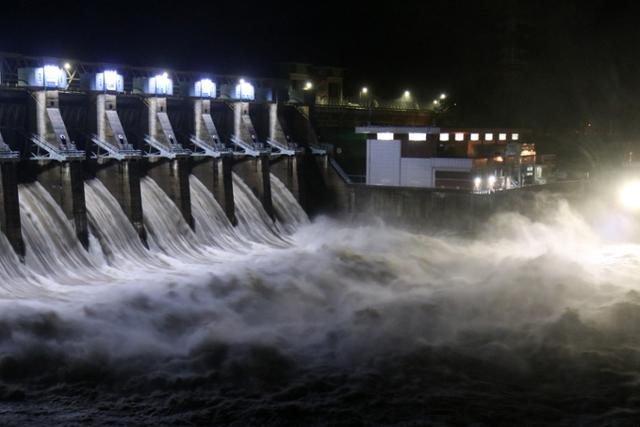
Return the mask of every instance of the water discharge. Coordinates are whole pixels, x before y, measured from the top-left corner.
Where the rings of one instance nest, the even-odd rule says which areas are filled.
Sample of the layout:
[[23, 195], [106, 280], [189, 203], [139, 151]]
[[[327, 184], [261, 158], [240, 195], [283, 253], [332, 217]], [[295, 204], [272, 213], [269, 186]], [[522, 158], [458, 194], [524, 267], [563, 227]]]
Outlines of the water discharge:
[[238, 227], [232, 229], [219, 206], [199, 181], [191, 179], [195, 233], [184, 221], [178, 209], [151, 179], [143, 179], [142, 192], [150, 249], [145, 248], [110, 194], [95, 180], [86, 184], [91, 227], [101, 250], [88, 253], [77, 243], [71, 225], [38, 184], [20, 187], [27, 255], [25, 266], [7, 253], [8, 243], [1, 239], [0, 273], [4, 281], [0, 303], [0, 406], [7, 425], [44, 425], [72, 423], [157, 425], [178, 424], [283, 425], [285, 420], [296, 425], [405, 425], [418, 420], [427, 425], [565, 425], [630, 425], [638, 418], [640, 341], [640, 246], [634, 241], [608, 241], [594, 224], [561, 198], [548, 198], [544, 215], [534, 220], [515, 212], [496, 215], [475, 235], [411, 233], [379, 223], [347, 224], [320, 217], [309, 223], [301, 211], [289, 212], [296, 199], [273, 177], [275, 210], [287, 229], [280, 231], [245, 184], [234, 175]]
[[293, 233], [301, 226], [309, 223], [309, 219], [306, 213], [302, 208], [293, 195], [279, 179], [274, 174], [270, 174], [271, 187], [274, 210], [277, 216], [282, 221], [284, 230], [288, 233]]

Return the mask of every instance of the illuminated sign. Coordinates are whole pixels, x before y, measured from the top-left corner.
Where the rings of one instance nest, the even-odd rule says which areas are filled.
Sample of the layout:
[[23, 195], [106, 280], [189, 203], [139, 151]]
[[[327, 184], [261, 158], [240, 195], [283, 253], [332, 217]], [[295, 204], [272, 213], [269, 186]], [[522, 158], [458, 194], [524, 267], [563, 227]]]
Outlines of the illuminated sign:
[[216, 84], [210, 79], [206, 78], [198, 81], [194, 83], [194, 86], [192, 96], [202, 97], [215, 98], [216, 96]]
[[439, 138], [440, 141], [449, 141], [449, 133], [440, 133]]
[[425, 133], [409, 133], [409, 141], [426, 141], [427, 137], [427, 134]]
[[381, 132], [377, 133], [377, 139], [380, 140], [393, 140], [394, 138], [394, 134], [391, 132]]
[[173, 94], [173, 86], [172, 79], [169, 78], [167, 73], [162, 73], [164, 74], [157, 75], [149, 80], [149, 92], [154, 94], [171, 95]]
[[243, 100], [253, 100], [255, 97], [255, 91], [253, 85], [247, 82], [243, 79], [241, 79], [235, 88], [235, 98]]
[[65, 72], [60, 67], [53, 65], [46, 65], [43, 67], [44, 81], [44, 85], [42, 86], [48, 87], [57, 88], [66, 86]]
[[97, 73], [95, 76], [95, 80], [91, 86], [91, 90], [102, 91], [124, 92], [123, 76], [119, 74], [114, 70], [106, 70], [101, 73]]
[[44, 67], [32, 68], [18, 68], [18, 81], [20, 86], [27, 86], [45, 88], [51, 88], [55, 89], [60, 88], [66, 88], [67, 84], [66, 72], [60, 67], [53, 65], [45, 65]]

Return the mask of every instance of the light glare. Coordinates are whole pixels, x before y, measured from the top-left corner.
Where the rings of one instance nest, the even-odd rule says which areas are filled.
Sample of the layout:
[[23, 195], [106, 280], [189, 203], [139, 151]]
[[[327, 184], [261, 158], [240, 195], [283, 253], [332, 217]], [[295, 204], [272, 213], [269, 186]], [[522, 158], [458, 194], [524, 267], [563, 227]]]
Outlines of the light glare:
[[640, 210], [640, 181], [634, 181], [628, 183], [622, 187], [619, 193], [619, 200], [623, 207], [632, 210]]

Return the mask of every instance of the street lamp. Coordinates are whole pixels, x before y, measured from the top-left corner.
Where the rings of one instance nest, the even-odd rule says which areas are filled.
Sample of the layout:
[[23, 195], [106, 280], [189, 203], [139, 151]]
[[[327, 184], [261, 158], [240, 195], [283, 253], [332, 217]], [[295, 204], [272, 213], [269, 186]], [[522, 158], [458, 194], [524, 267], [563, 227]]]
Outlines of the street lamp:
[[305, 83], [304, 90], [311, 90], [313, 87], [313, 85], [311, 81], [308, 81]]
[[436, 99], [437, 100], [433, 100], [433, 104], [437, 106], [439, 103], [440, 102]]
[[440, 96], [441, 101], [442, 100], [446, 99], [447, 95], [444, 93], [443, 92]]
[[404, 97], [406, 98], [410, 98], [411, 94], [409, 90], [405, 90], [404, 93]]
[[362, 87], [361, 92], [364, 96], [365, 95], [368, 93], [368, 88], [366, 87]]

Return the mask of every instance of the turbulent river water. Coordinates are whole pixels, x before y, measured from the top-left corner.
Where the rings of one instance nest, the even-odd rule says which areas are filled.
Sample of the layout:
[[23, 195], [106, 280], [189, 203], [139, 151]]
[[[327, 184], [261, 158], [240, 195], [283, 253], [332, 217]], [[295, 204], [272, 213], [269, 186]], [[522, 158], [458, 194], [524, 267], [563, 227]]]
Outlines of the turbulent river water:
[[366, 224], [344, 223], [320, 217], [311, 223], [285, 187], [272, 176], [277, 221], [272, 221], [243, 182], [234, 176], [238, 226], [232, 228], [212, 195], [192, 176], [191, 183], [195, 232], [185, 223], [177, 209], [152, 180], [143, 179], [142, 193], [149, 248], [144, 247], [115, 200], [97, 180], [85, 184], [91, 231], [91, 250], [86, 252], [75, 238], [73, 228], [43, 188], [36, 183], [20, 187], [23, 231], [28, 250], [24, 265], [13, 255], [6, 240], [0, 239], [0, 425], [27, 425], [475, 425], [637, 425], [640, 418], [640, 247], [623, 228], [633, 226], [634, 218], [607, 218], [584, 214], [559, 197], [544, 196], [544, 213], [534, 219], [512, 211], [493, 216], [473, 234], [408, 232], [374, 220]]

